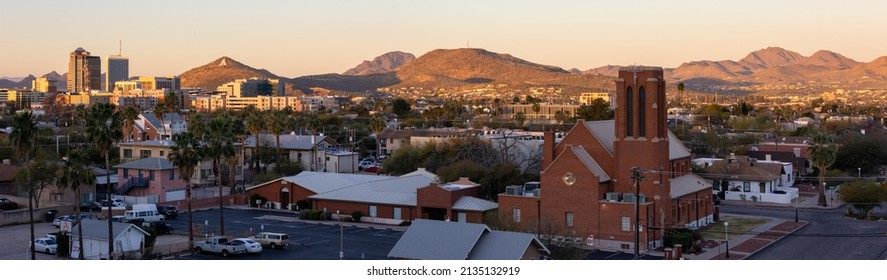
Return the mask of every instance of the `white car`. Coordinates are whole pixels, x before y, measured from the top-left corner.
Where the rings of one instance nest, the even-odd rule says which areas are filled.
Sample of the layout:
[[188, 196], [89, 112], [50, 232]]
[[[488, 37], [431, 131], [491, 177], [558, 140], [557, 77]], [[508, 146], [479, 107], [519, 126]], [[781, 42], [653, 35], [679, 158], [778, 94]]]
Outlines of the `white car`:
[[236, 238], [229, 242], [233, 245], [244, 245], [246, 248], [248, 253], [256, 254], [262, 252], [262, 245], [256, 241], [248, 238]]
[[124, 200], [117, 198], [113, 199], [111, 199], [111, 205], [114, 207], [126, 207], [127, 205], [127, 204]]
[[52, 254], [56, 253], [58, 246], [58, 245], [54, 239], [46, 238], [38, 238], [32, 243], [35, 244], [35, 251], [39, 252], [43, 252], [48, 254]]
[[359, 170], [363, 170], [365, 169], [376, 165], [376, 161], [374, 159], [368, 158], [363, 158], [365, 159], [361, 160], [359, 164], [358, 163]]

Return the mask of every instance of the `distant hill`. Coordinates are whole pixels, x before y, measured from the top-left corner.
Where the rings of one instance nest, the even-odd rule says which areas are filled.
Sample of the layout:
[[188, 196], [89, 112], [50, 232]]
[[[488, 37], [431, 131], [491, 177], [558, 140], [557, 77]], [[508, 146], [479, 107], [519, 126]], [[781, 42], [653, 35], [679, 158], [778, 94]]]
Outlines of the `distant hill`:
[[402, 65], [417, 59], [413, 54], [397, 51], [389, 52], [377, 57], [371, 61], [364, 61], [355, 67], [344, 72], [343, 75], [364, 75], [384, 73], [393, 71]]
[[36, 79], [32, 74], [28, 76], [23, 78], [8, 78], [0, 79], [0, 88], [16, 89], [20, 89], [29, 88], [32, 86], [32, 81]]
[[241, 63], [227, 56], [223, 56], [207, 64], [188, 70], [180, 75], [182, 87], [198, 87], [207, 90], [215, 90], [218, 86], [236, 79], [249, 78], [256, 77], [270, 79], [278, 79], [280, 77], [264, 69], [256, 69]]
[[67, 80], [67, 73], [61, 74], [57, 73], [56, 71], [52, 71], [52, 72], [42, 75], [41, 77], [45, 77], [51, 80], [55, 80], [56, 82], [57, 89], [60, 91], [64, 91], [66, 90]]
[[329, 74], [304, 76], [291, 79], [288, 82], [293, 88], [301, 90], [303, 92], [310, 92], [309, 88], [318, 87], [331, 90], [354, 92], [375, 91], [376, 89], [394, 85], [399, 82], [394, 71], [385, 73], [362, 75], [351, 75]]

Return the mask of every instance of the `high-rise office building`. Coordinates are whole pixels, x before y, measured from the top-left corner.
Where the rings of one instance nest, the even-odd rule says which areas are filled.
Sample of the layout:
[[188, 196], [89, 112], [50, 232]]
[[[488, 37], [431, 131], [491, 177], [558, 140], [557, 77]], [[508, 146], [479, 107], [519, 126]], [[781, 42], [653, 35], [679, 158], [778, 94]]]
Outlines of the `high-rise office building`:
[[121, 81], [125, 81], [129, 79], [129, 62], [127, 57], [122, 56], [118, 54], [119, 55], [113, 55], [108, 58], [106, 62], [105, 84], [104, 85], [103, 90], [108, 91], [113, 91], [114, 89], [115, 82]]
[[97, 90], [101, 88], [101, 59], [97, 56], [91, 56], [89, 52], [82, 48], [76, 48], [70, 55], [67, 77], [67, 90], [70, 92], [87, 92], [91, 90]]

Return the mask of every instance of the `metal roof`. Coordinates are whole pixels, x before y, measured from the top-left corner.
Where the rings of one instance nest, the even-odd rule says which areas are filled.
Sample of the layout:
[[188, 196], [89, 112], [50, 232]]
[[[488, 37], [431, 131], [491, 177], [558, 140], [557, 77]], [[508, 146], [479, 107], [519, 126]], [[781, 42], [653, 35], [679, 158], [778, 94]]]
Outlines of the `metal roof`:
[[477, 260], [518, 260], [522, 259], [524, 254], [530, 245], [534, 244], [548, 255], [550, 252], [545, 245], [532, 234], [524, 233], [501, 231], [490, 231], [482, 236], [470, 254], [468, 259]]
[[361, 183], [392, 178], [394, 178], [389, 176], [339, 173], [316, 172], [310, 171], [304, 171], [294, 176], [284, 177], [250, 187], [247, 190], [258, 188], [277, 181], [284, 180], [290, 183], [296, 184], [314, 193], [319, 194], [355, 185]]
[[136, 141], [124, 142], [120, 142], [119, 145], [124, 146], [134, 146], [157, 147], [172, 147], [175, 143], [174, 141], [170, 140], [148, 140], [144, 141]]
[[124, 168], [146, 170], [167, 170], [176, 168], [170, 161], [164, 158], [154, 157], [149, 157], [113, 166], [116, 168]]
[[688, 194], [689, 194], [712, 188], [712, 182], [692, 173], [690, 174], [670, 179], [670, 196], [672, 199], [679, 198]]
[[469, 211], [473, 211], [482, 212], [492, 210], [498, 208], [498, 204], [494, 202], [475, 197], [468, 196], [464, 196], [457, 200], [454, 204], [452, 208], [454, 210]]
[[[84, 219], [81, 220], [84, 237], [94, 239], [108, 241], [108, 222], [104, 220]], [[115, 239], [121, 235], [125, 231], [131, 228], [134, 228], [147, 236], [151, 234], [132, 224], [112, 222], [112, 229]], [[72, 226], [72, 236], [79, 236], [80, 234], [78, 226]]]
[[179, 114], [175, 113], [164, 113], [163, 118], [164, 118], [162, 122], [157, 117], [152, 114], [142, 113], [141, 116], [150, 124], [156, 129], [163, 130], [163, 123], [169, 123], [182, 122], [183, 120]]
[[315, 199], [372, 203], [395, 205], [416, 206], [417, 202], [417, 189], [428, 186], [433, 180], [423, 175], [412, 175], [414, 176], [394, 177], [388, 177], [382, 180], [359, 183], [354, 185], [310, 196], [309, 199]]
[[[591, 131], [594, 136], [598, 138], [606, 149], [612, 154], [614, 154], [615, 126], [615, 120], [605, 120], [603, 121], [589, 121], [585, 122], [586, 127]], [[690, 157], [689, 149], [669, 130], [667, 130], [669, 139], [669, 159], [671, 160]]]
[[[283, 134], [280, 137], [280, 141], [281, 149], [294, 150], [313, 150], [317, 143], [325, 141], [332, 143], [332, 140], [328, 140], [326, 136]], [[272, 134], [260, 134], [259, 136], [261, 141], [268, 141], [269, 147], [276, 147], [276, 137]], [[245, 146], [252, 148], [256, 147], [256, 136], [250, 136], [245, 141]]]
[[403, 175], [401, 175], [401, 177], [417, 175], [422, 175], [431, 178], [435, 183], [439, 180], [437, 175], [433, 173], [428, 171], [424, 168], [418, 168], [417, 170]]
[[594, 173], [595, 175], [599, 177], [599, 182], [606, 182], [611, 180], [611, 179], [602, 168], [587, 152], [582, 146], [573, 146], [572, 150], [588, 169]]
[[482, 224], [449, 222], [419, 219], [415, 219], [388, 254], [388, 258], [398, 258], [422, 260], [464, 260], [468, 258], [481, 236], [490, 231], [488, 227]]

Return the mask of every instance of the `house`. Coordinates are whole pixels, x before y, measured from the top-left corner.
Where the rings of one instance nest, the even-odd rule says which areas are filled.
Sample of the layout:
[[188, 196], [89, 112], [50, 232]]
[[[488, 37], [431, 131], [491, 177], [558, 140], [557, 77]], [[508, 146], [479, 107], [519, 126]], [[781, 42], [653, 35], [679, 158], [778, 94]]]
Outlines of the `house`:
[[[329, 160], [327, 154], [328, 149], [337, 146], [337, 143], [331, 138], [322, 135], [308, 135], [284, 134], [279, 136], [280, 140], [280, 152], [282, 157], [292, 162], [299, 162], [305, 171], [321, 171], [325, 172], [329, 171], [327, 164]], [[247, 160], [251, 161], [257, 157], [259, 150], [256, 148], [268, 148], [272, 150], [277, 150], [277, 136], [270, 134], [260, 134], [258, 143], [255, 136], [248, 137], [244, 142]]]
[[532, 234], [491, 230], [484, 224], [460, 223], [420, 219], [416, 219], [404, 233], [389, 253], [387, 257], [397, 259], [430, 260], [536, 260], [546, 259], [550, 254], [549, 249]]
[[332, 173], [304, 171], [296, 175], [284, 177], [247, 188], [246, 190], [249, 195], [258, 195], [264, 199], [264, 206], [275, 209], [288, 209], [293, 206], [299, 201], [307, 201], [309, 196], [339, 189], [360, 183], [391, 178], [388, 176], [383, 176], [360, 174], [336, 173]]
[[751, 145], [748, 152], [748, 156], [762, 160], [767, 160], [768, 155], [774, 160], [791, 163], [793, 164], [795, 177], [804, 176], [810, 174], [813, 170], [813, 166], [809, 159], [809, 137], [780, 137], [778, 138]]
[[744, 200], [788, 204], [792, 203], [799, 195], [799, 190], [793, 187], [792, 164], [773, 161], [762, 161], [746, 156], [729, 155], [726, 159], [697, 159], [696, 162], [706, 162], [703, 166], [704, 172], [700, 176], [714, 181], [713, 189], [723, 200]]
[[[146, 141], [140, 141], [122, 142], [118, 144], [121, 157], [121, 162], [128, 162], [151, 157], [155, 157], [169, 159], [169, 154], [175, 142], [171, 140], [148, 140]], [[205, 159], [197, 164], [195, 171], [190, 181], [193, 185], [200, 186], [206, 186], [212, 183], [210, 179], [213, 174], [212, 159]], [[242, 156], [238, 156], [238, 164], [235, 168], [235, 182], [242, 182]], [[236, 151], [239, 151], [240, 143], [234, 143]], [[228, 178], [224, 176], [222, 183], [227, 185]]]
[[420, 148], [429, 143], [435, 141], [470, 137], [474, 137], [481, 132], [475, 130], [455, 129], [443, 128], [441, 129], [387, 129], [383, 131], [379, 137], [381, 155], [390, 155], [404, 146], [408, 144], [414, 147]]
[[[587, 240], [586, 245], [596, 249], [633, 251], [636, 247], [641, 252], [664, 245], [660, 242], [664, 234], [673, 229], [701, 227], [714, 222], [714, 205], [710, 182], [691, 173], [691, 156], [688, 149], [668, 130], [666, 117], [666, 87], [662, 67], [630, 67], [620, 69], [616, 84], [616, 111], [614, 120], [590, 121], [579, 120], [558, 144], [553, 132], [545, 132], [539, 191], [518, 194], [508, 192], [499, 194], [499, 212], [501, 222], [510, 222], [523, 231], [542, 233], [557, 236], [570, 236]], [[639, 241], [635, 243], [635, 233]]]
[[[71, 242], [71, 258], [78, 258], [81, 251], [85, 259], [95, 260], [100, 259], [108, 259], [108, 243], [109, 237], [108, 222], [104, 220], [98, 220], [87, 219], [81, 220], [83, 233], [82, 236], [77, 226], [72, 227]], [[114, 258], [139, 259], [146, 245], [145, 240], [150, 234], [137, 226], [127, 223], [115, 223], [112, 223], [112, 232], [114, 247]], [[81, 236], [83, 240], [83, 246], [82, 251], [78, 247]]]
[[124, 195], [146, 197], [149, 203], [172, 201], [184, 199], [186, 186], [182, 179], [177, 167], [173, 165], [170, 161], [164, 158], [154, 157], [149, 157], [116, 165], [118, 182], [121, 182], [114, 194], [119, 195]]
[[149, 113], [141, 113], [135, 121], [133, 125], [125, 125], [123, 128], [124, 141], [166, 140], [172, 139], [172, 135], [187, 131], [187, 123], [178, 113], [165, 113], [162, 120]]

